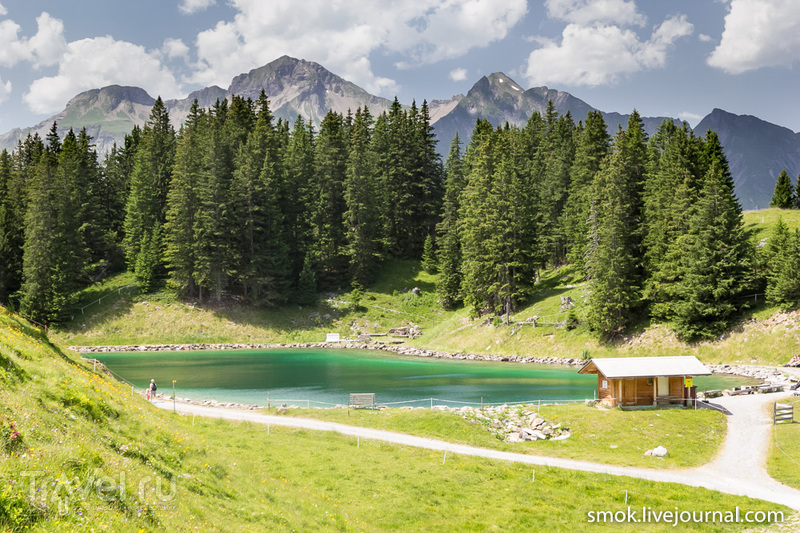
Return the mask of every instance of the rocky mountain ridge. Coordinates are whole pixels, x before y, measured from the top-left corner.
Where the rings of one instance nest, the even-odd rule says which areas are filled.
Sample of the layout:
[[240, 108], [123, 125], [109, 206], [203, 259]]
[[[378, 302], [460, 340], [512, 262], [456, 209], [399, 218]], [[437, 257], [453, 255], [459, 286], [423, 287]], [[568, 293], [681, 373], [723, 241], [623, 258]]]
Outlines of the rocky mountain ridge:
[[[329, 109], [342, 113], [367, 105], [375, 116], [390, 108], [392, 101], [372, 94], [315, 63], [284, 56], [266, 65], [236, 76], [227, 89], [212, 86], [194, 92], [185, 98], [165, 101], [174, 125], [178, 128], [187, 115], [195, 98], [201, 107], [209, 107], [219, 100], [236, 95], [257, 99], [262, 89], [267, 93], [274, 116], [292, 122], [301, 115], [318, 126]], [[583, 120], [594, 107], [569, 93], [546, 87], [525, 89], [503, 73], [498, 72], [483, 77], [464, 95], [456, 95], [446, 100], [433, 100], [428, 103], [431, 118], [439, 144], [440, 153], [446, 153], [455, 134], [465, 143], [469, 140], [477, 118], [484, 118], [497, 126], [507, 123], [523, 126], [534, 112], [544, 113], [550, 100], [559, 114], [570, 113], [575, 121]], [[800, 134], [751, 116], [741, 116], [715, 109], [698, 124], [695, 130], [699, 136], [709, 129], [717, 130], [729, 160], [738, 196], [745, 210], [768, 207], [778, 174], [785, 168], [792, 177], [800, 174]], [[136, 125], [142, 126], [148, 118], [154, 99], [141, 88], [115, 86], [83, 92], [72, 99], [63, 111], [29, 128], [17, 128], [0, 136], [0, 147], [11, 150], [30, 132], [44, 137], [55, 120], [61, 132], [85, 127], [95, 141], [99, 154], [105, 154]], [[630, 115], [602, 112], [610, 133], [625, 125]], [[646, 130], [652, 135], [664, 120], [681, 121], [671, 117], [642, 117]]]

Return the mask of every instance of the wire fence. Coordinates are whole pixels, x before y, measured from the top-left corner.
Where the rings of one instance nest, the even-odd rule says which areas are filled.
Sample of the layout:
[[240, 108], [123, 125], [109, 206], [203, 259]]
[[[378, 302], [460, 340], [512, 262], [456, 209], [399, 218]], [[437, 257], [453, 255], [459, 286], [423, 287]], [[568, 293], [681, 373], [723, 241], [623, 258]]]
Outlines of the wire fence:
[[86, 308], [101, 303], [103, 299], [107, 298], [115, 293], [119, 295], [124, 290], [133, 287], [139, 287], [135, 284], [130, 284], [114, 290], [91, 302], [83, 306], [77, 306], [72, 309], [80, 309], [82, 316], [84, 313]]
[[[417, 399], [389, 402], [376, 402], [376, 407], [393, 407], [404, 406], [434, 409], [446, 407], [453, 405], [464, 407], [476, 407], [483, 408], [505, 406], [529, 406], [556, 405], [576, 403], [584, 403], [586, 399], [541, 399], [507, 402], [466, 401], [435, 398], [421, 398]], [[268, 397], [267, 404], [269, 408], [278, 406], [295, 407], [305, 406], [308, 410], [312, 407], [335, 408], [343, 408], [348, 406], [348, 402], [332, 403], [318, 400], [304, 399], [281, 399]]]

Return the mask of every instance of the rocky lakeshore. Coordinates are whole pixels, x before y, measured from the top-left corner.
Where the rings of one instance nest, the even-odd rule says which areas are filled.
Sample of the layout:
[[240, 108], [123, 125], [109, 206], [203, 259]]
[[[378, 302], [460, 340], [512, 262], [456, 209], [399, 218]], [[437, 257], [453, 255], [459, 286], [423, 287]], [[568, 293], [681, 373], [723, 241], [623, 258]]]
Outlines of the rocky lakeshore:
[[452, 353], [398, 345], [365, 343], [344, 341], [339, 343], [281, 343], [259, 344], [168, 344], [146, 345], [94, 346], [81, 346], [69, 348], [82, 354], [129, 352], [193, 351], [216, 350], [216, 351], [229, 350], [296, 349], [360, 349], [384, 351], [400, 355], [446, 359], [545, 364], [571, 366], [580, 366], [584, 363], [580, 359], [552, 357], [530, 357], [507, 355]]

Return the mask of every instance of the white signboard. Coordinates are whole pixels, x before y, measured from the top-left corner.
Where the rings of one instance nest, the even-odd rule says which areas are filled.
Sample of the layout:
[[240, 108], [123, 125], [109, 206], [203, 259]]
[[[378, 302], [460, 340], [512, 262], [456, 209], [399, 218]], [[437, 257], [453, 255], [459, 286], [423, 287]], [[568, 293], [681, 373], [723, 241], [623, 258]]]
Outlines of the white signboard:
[[331, 343], [336, 342], [334, 343], [339, 343], [340, 341], [340, 334], [338, 333], [327, 333], [326, 336], [326, 342]]

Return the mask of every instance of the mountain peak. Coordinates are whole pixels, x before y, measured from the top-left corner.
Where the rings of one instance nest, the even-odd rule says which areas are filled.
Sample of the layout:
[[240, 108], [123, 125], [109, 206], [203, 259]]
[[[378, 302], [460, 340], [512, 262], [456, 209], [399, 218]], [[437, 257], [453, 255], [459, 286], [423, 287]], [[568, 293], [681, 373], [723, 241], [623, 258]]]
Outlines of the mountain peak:
[[94, 89], [80, 93], [71, 99], [67, 104], [66, 109], [78, 106], [99, 106], [105, 110], [109, 111], [114, 109], [124, 102], [148, 106], [152, 106], [156, 101], [145, 90], [138, 87], [113, 85], [98, 89]]

